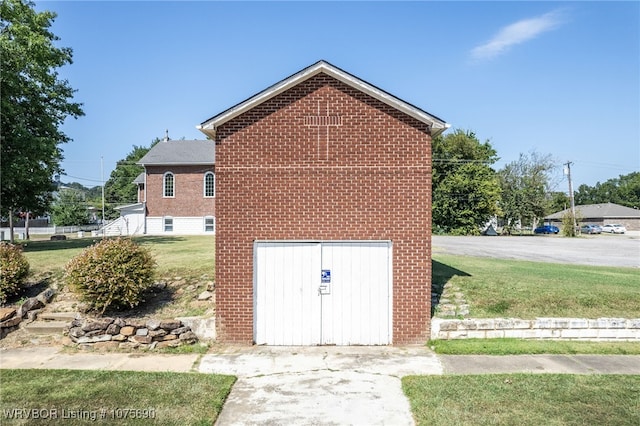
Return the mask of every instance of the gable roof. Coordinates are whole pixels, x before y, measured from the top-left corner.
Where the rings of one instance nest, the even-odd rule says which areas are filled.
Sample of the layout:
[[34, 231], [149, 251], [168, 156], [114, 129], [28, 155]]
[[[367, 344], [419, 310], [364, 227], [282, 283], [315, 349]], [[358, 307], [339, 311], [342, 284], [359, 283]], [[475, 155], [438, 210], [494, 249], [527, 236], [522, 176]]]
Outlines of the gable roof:
[[132, 183], [137, 185], [140, 184], [144, 184], [145, 182], [145, 176], [146, 176], [144, 172], [143, 172], [139, 174]]
[[215, 142], [211, 140], [163, 140], [152, 147], [147, 154], [142, 157], [137, 163], [144, 166], [151, 165], [211, 165], [215, 164]]
[[325, 61], [321, 60], [314, 64], [269, 87], [263, 91], [207, 120], [196, 127], [214, 140], [217, 127], [289, 89], [321, 73], [328, 75], [424, 123], [430, 126], [432, 133], [434, 137], [448, 129], [450, 125], [440, 118], [398, 98], [371, 84], [364, 81]]
[[[603, 203], [599, 204], [595, 204], [575, 206], [576, 212], [578, 214], [585, 219], [590, 218], [640, 218], [640, 210], [612, 203]], [[545, 220], [550, 219], [561, 219], [571, 209], [566, 209], [564, 210], [545, 217]]]

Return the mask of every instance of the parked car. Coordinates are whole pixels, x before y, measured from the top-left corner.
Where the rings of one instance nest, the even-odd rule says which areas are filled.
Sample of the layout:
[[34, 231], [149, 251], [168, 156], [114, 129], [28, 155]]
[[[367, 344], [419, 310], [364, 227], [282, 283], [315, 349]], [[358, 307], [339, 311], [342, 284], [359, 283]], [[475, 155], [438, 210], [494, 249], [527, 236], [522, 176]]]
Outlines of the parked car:
[[586, 234], [601, 234], [602, 230], [602, 229], [599, 225], [585, 224], [587, 225], [583, 225], [580, 229], [581, 233]]
[[534, 233], [537, 234], [558, 234], [559, 232], [559, 228], [555, 226], [549, 225], [546, 225], [535, 228]]
[[614, 233], [615, 234], [623, 234], [626, 232], [626, 228], [622, 225], [618, 224], [607, 224], [602, 227], [602, 232]]

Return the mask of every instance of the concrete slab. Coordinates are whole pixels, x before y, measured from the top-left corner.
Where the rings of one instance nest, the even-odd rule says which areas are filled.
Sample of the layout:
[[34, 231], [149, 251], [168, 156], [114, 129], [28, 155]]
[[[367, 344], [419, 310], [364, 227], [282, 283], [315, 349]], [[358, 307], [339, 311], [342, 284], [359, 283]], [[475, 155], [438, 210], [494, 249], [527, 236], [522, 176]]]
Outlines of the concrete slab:
[[414, 346], [316, 346], [304, 347], [244, 346], [225, 346], [217, 348], [211, 353], [204, 355], [200, 362], [199, 371], [207, 373], [231, 374], [240, 377], [306, 372], [320, 370], [349, 371], [388, 375], [398, 377], [413, 374], [442, 374], [442, 368], [435, 354], [424, 346]]
[[401, 389], [400, 379], [388, 376], [348, 371], [322, 371], [280, 374], [239, 379], [232, 390], [217, 421], [216, 425], [253, 425], [257, 424], [278, 425], [316, 424], [329, 425], [361, 424], [366, 425], [414, 425], [408, 402]]
[[436, 356], [423, 346], [393, 347], [223, 347], [201, 358], [199, 371], [205, 373], [233, 374], [239, 377], [232, 390], [217, 421], [217, 425], [292, 424], [379, 424], [410, 425], [414, 424], [408, 401], [402, 392], [400, 378], [410, 374], [442, 374], [442, 368]]
[[25, 325], [24, 328], [27, 332], [34, 334], [61, 334], [65, 328], [70, 324], [64, 321], [36, 321]]
[[445, 374], [482, 374], [505, 373], [516, 373], [520, 372], [529, 373], [583, 374], [640, 374], [640, 356], [635, 355], [535, 355], [500, 356], [477, 355], [473, 356], [457, 355], [440, 355], [439, 358], [443, 366]]
[[198, 354], [171, 355], [159, 354], [117, 353], [94, 353], [80, 352], [68, 353], [63, 351], [58, 347], [29, 347], [25, 348], [6, 349], [0, 350], [0, 368], [15, 369], [23, 369], [27, 368], [42, 369], [108, 370], [143, 371], [156, 371], [187, 372], [192, 371], [199, 358]]

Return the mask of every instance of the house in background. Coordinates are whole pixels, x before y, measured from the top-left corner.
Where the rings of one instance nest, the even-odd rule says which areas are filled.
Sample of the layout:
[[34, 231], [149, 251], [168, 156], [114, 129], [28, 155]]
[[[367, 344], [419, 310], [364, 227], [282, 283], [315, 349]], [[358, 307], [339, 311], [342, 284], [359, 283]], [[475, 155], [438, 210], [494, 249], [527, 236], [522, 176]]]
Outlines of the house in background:
[[[620, 224], [626, 227], [627, 231], [640, 231], [640, 210], [612, 203], [602, 203], [600, 204], [595, 204], [575, 206], [576, 214], [579, 220], [580, 224], [593, 224], [602, 226], [608, 224]], [[565, 214], [569, 213], [570, 209], [566, 209], [543, 218], [545, 222], [558, 226], [562, 225], [562, 219]]]
[[215, 233], [215, 204], [216, 188], [215, 165], [215, 143], [209, 140], [172, 140], [166, 139], [153, 146], [138, 162], [145, 170], [134, 181], [138, 188], [138, 203], [118, 207], [121, 217], [104, 228], [105, 235], [194, 235]]
[[[423, 343], [430, 337], [431, 295], [431, 140], [450, 126], [444, 121], [322, 60], [277, 83], [245, 101], [203, 122], [198, 128], [216, 143], [217, 206], [216, 261], [216, 328], [220, 341], [276, 345], [375, 345]], [[147, 179], [147, 193], [152, 185]]]

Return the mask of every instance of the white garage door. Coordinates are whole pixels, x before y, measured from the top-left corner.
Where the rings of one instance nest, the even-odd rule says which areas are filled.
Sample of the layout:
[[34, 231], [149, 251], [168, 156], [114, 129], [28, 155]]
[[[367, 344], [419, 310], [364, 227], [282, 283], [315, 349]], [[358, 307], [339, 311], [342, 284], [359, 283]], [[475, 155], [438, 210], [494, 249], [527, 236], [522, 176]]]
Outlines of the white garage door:
[[390, 242], [355, 241], [357, 242], [256, 242], [254, 248], [254, 339], [256, 344], [283, 345], [379, 345], [392, 343], [392, 262]]

